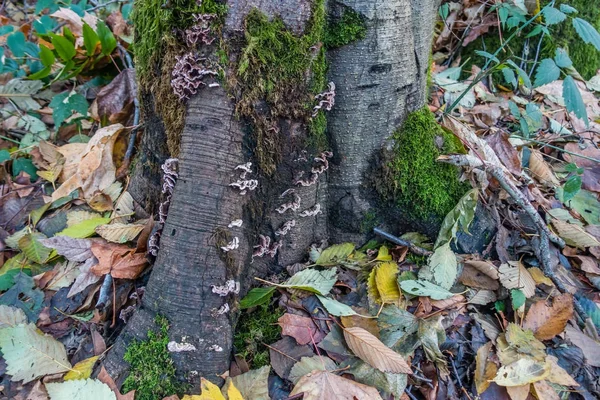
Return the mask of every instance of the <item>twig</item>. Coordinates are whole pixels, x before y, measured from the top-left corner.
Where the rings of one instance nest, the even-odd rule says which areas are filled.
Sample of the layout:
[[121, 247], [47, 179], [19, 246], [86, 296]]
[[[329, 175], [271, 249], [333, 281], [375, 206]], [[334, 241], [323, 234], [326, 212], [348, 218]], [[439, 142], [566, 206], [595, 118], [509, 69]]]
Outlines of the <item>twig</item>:
[[108, 297], [109, 297], [113, 279], [111, 275], [106, 273], [104, 281], [101, 287], [98, 300], [96, 307], [98, 309], [100, 309], [104, 307], [108, 301]]
[[429, 256], [434, 253], [430, 251], [418, 246], [407, 240], [399, 238], [388, 233], [377, 227], [373, 229], [374, 233], [383, 237], [393, 243], [403, 246], [407, 247], [412, 253], [423, 256]]
[[128, 0], [112, 0], [105, 3], [99, 4], [84, 11], [88, 12], [93, 11], [98, 9], [103, 8], [109, 5], [116, 3], [124, 3], [130, 1]]
[[540, 234], [545, 233], [552, 242], [556, 244], [561, 248], [565, 248], [565, 241], [551, 232], [540, 215], [527, 198], [518, 188], [504, 173], [500, 167], [485, 162], [475, 157], [466, 155], [451, 155], [447, 156], [439, 156], [438, 161], [460, 166], [468, 166], [489, 172], [493, 177], [497, 179], [501, 186], [526, 213], [530, 216], [537, 227]]
[[410, 391], [412, 387], [412, 384], [409, 388], [405, 388], [405, 390], [404, 390], [408, 397], [412, 400], [418, 400]]

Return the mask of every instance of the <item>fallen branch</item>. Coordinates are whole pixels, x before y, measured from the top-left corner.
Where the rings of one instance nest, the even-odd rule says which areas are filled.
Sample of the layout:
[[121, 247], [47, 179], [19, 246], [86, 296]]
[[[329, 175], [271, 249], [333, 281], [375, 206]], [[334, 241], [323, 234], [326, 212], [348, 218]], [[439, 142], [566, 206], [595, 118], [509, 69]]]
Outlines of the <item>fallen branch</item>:
[[407, 247], [412, 253], [422, 256], [429, 256], [433, 254], [433, 252], [418, 246], [407, 240], [402, 239], [392, 235], [384, 231], [379, 228], [374, 228], [374, 233], [385, 238], [387, 240], [393, 243], [403, 246]]

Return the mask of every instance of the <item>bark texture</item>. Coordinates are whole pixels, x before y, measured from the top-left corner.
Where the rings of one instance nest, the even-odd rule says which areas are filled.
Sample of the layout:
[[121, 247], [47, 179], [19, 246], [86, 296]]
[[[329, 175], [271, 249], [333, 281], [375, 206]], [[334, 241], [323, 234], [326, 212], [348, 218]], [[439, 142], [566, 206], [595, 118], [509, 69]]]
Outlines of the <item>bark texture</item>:
[[376, 207], [376, 199], [368, 181], [370, 169], [376, 161], [379, 152], [395, 129], [399, 127], [407, 114], [424, 105], [428, 60], [437, 0], [340, 0], [332, 2], [332, 11], [340, 13], [344, 7], [350, 7], [366, 17], [367, 33], [364, 39], [329, 52], [330, 78], [336, 85], [336, 104], [328, 118], [328, 130], [333, 151], [335, 155], [329, 181], [330, 237], [337, 242], [349, 241], [360, 242], [366, 237], [361, 230], [361, 223], [369, 209]]
[[[350, 0], [331, 2], [332, 12], [339, 12], [340, 6], [350, 7], [365, 17], [368, 29], [365, 39], [330, 52], [330, 78], [337, 86], [336, 105], [328, 116], [330, 137], [335, 163], [328, 180], [323, 173], [315, 185], [303, 186], [296, 184], [300, 171], [308, 178], [313, 167], [324, 165], [313, 159], [320, 154], [306, 153], [309, 133], [304, 120], [282, 119], [274, 122], [278, 132], [280, 161], [274, 174], [267, 176], [259, 174], [254, 163], [252, 174], [245, 179], [259, 179], [258, 189], [243, 196], [229, 184], [240, 178], [236, 166], [254, 160], [255, 143], [251, 124], [235, 117], [235, 102], [223, 88], [203, 88], [188, 104], [185, 126], [181, 139], [179, 175], [160, 245], [160, 250], [140, 309], [128, 324], [105, 361], [106, 368], [118, 382], [122, 382], [127, 372], [127, 365], [122, 359], [128, 343], [134, 338], [143, 339], [157, 313], [166, 316], [170, 323], [170, 340], [195, 344], [197, 351], [174, 353], [173, 358], [180, 372], [198, 372], [189, 380], [197, 386], [200, 375], [212, 379], [229, 368], [237, 296], [222, 297], [212, 292], [212, 285], [222, 285], [230, 278], [242, 283], [242, 295], [255, 276], [264, 276], [305, 258], [310, 244], [327, 238], [329, 228], [335, 241], [363, 239], [357, 224], [374, 201], [364, 188], [368, 166], [394, 129], [400, 125], [406, 113], [423, 104], [428, 54], [434, 16], [434, 0]], [[223, 36], [231, 45], [239, 40], [245, 16], [254, 6], [270, 16], [278, 15], [297, 36], [303, 32], [315, 2], [310, 0], [230, 0]], [[148, 111], [146, 133], [154, 138], [144, 140], [144, 151], [156, 151], [155, 162], [164, 157], [164, 148], [161, 144], [160, 124]], [[252, 258], [253, 247], [259, 244], [259, 234], [283, 245], [275, 257]], [[142, 201], [148, 200], [147, 180], [152, 171], [144, 173], [143, 164], [137, 167], [134, 195]], [[301, 198], [299, 208], [281, 213], [275, 210], [283, 204], [295, 198], [291, 195], [280, 196], [290, 188]], [[295, 227], [285, 236], [275, 234], [282, 224], [295, 220]], [[225, 254], [221, 248], [236, 236], [240, 247]], [[302, 217], [301, 212], [319, 205], [321, 213]], [[219, 315], [215, 312], [227, 302], [233, 312]], [[237, 218], [244, 221], [242, 228], [228, 228], [228, 224]]]

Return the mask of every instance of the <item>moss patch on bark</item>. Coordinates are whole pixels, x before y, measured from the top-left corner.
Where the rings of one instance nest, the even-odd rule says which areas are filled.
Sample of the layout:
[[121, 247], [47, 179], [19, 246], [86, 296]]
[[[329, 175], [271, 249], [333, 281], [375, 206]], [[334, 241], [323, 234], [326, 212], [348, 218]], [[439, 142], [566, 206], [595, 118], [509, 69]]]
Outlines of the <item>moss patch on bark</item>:
[[123, 359], [131, 365], [130, 374], [123, 383], [122, 392], [136, 391], [135, 400], [150, 400], [161, 399], [173, 394], [182, 393], [187, 389], [186, 385], [178, 381], [176, 377], [176, 370], [167, 347], [169, 341], [168, 332], [169, 327], [167, 318], [158, 316], [155, 321], [158, 330], [148, 332], [148, 338], [144, 341], [136, 341], [130, 344]]
[[329, 22], [325, 31], [323, 42], [326, 48], [330, 49], [344, 46], [354, 41], [362, 39], [366, 36], [367, 27], [363, 17], [360, 14], [348, 7], [345, 7], [340, 18]]
[[402, 127], [392, 135], [395, 143], [392, 151], [384, 167], [385, 182], [381, 185], [375, 185], [385, 200], [392, 200], [407, 211], [411, 215], [417, 218], [442, 218], [453, 208], [461, 197], [468, 189], [467, 185], [459, 181], [459, 172], [456, 167], [436, 162], [437, 157], [442, 154], [465, 152], [463, 146], [455, 136], [447, 132], [437, 123], [433, 114], [426, 106], [408, 115]]

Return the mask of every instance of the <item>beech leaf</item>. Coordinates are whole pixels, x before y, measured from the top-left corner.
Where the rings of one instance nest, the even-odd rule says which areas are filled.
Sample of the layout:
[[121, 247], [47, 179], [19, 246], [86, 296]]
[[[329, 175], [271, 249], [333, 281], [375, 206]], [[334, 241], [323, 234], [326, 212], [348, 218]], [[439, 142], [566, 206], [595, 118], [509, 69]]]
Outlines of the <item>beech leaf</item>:
[[46, 389], [51, 400], [77, 400], [81, 399], [90, 400], [118, 400], [115, 394], [110, 388], [110, 387], [98, 380], [90, 379], [81, 379], [79, 380], [70, 380], [63, 382], [45, 384]]
[[333, 245], [324, 250], [317, 259], [316, 264], [322, 266], [334, 266], [339, 264], [344, 261], [354, 252], [355, 248], [354, 244], [350, 243], [344, 243], [342, 244]]
[[134, 224], [114, 223], [109, 224], [96, 227], [95, 231], [103, 238], [110, 242], [117, 243], [125, 243], [134, 240], [140, 233], [144, 229], [145, 225], [143, 224]]
[[500, 386], [520, 386], [542, 380], [546, 379], [550, 373], [550, 369], [547, 363], [535, 360], [528, 357], [522, 357], [516, 361], [499, 369], [493, 381]]
[[347, 345], [357, 357], [383, 372], [400, 373], [412, 374], [410, 367], [401, 355], [389, 348], [372, 334], [360, 327], [344, 328], [344, 335]]
[[574, 311], [573, 306], [573, 298], [571, 294], [566, 293], [556, 296], [553, 300], [552, 306], [548, 306], [545, 300], [538, 301], [532, 305], [526, 315], [523, 325], [524, 328], [529, 329], [533, 332], [535, 337], [540, 340], [549, 340], [553, 338], [557, 335], [563, 332]]
[[527, 269], [519, 262], [512, 262], [512, 261], [507, 264], [503, 264], [500, 266], [498, 271], [501, 284], [508, 289], [520, 289], [527, 298], [532, 297], [535, 293], [535, 288], [536, 286], [535, 281]]
[[443, 288], [428, 281], [422, 280], [408, 280], [400, 282], [401, 288], [405, 291], [413, 295], [420, 296], [424, 296], [429, 297], [435, 300], [444, 300], [455, 295], [444, 288]]
[[289, 396], [299, 395], [303, 393], [303, 400], [318, 400], [341, 399], [358, 399], [383, 400], [376, 389], [336, 375], [327, 371], [316, 371], [302, 377], [295, 386]]
[[295, 364], [292, 368], [289, 376], [289, 380], [295, 384], [304, 376], [314, 371], [332, 371], [336, 369], [337, 365], [330, 358], [322, 356], [316, 355], [312, 357], [302, 357], [300, 361]]

